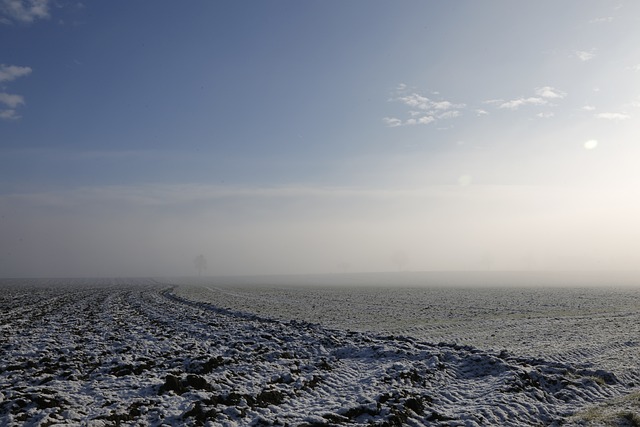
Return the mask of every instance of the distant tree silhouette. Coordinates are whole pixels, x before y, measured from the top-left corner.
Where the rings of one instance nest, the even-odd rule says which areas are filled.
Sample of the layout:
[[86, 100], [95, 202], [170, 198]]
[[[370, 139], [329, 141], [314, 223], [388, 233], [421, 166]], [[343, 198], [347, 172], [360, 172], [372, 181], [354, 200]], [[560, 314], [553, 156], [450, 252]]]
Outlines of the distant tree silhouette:
[[338, 268], [341, 273], [346, 273], [350, 271], [351, 267], [351, 266], [348, 262], [342, 261], [343, 262], [339, 262], [337, 265]]
[[406, 266], [408, 263], [409, 259], [406, 253], [407, 252], [401, 251], [403, 250], [399, 250], [392, 254], [391, 259], [391, 260], [395, 266], [396, 265], [398, 269], [398, 271], [402, 271]]
[[487, 251], [482, 255], [481, 262], [482, 266], [488, 271], [492, 270], [494, 265], [494, 259], [491, 253], [492, 252]]
[[198, 275], [201, 276], [203, 270], [206, 270], [207, 266], [207, 262], [204, 256], [205, 255], [200, 254], [194, 259], [194, 263], [195, 267], [198, 271]]

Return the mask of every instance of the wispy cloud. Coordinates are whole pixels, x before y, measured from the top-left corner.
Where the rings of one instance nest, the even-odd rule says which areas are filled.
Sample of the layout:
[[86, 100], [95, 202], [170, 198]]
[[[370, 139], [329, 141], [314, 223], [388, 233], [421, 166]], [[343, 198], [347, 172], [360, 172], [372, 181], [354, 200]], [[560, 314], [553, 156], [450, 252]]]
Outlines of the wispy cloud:
[[385, 117], [384, 119], [383, 117], [383, 122], [389, 127], [395, 127], [400, 126], [403, 124], [401, 119], [400, 119], [393, 117]]
[[2, 92], [4, 93], [0, 93], [0, 103], [4, 104], [12, 109], [25, 104], [24, 97], [20, 95], [6, 93]]
[[32, 71], [31, 67], [26, 67], [10, 65], [0, 64], [0, 82], [7, 82], [12, 81], [20, 77], [25, 76], [31, 73]]
[[629, 115], [625, 113], [620, 113], [606, 112], [604, 113], [600, 113], [595, 115], [596, 118], [610, 120], [619, 121], [629, 119], [630, 117]]
[[553, 106], [550, 100], [559, 100], [565, 98], [567, 94], [565, 92], [550, 86], [544, 86], [542, 87], [536, 88], [534, 92], [535, 96], [521, 97], [509, 100], [499, 99], [491, 99], [483, 101], [483, 104], [493, 105], [500, 109], [516, 110], [524, 106]]
[[0, 120], [17, 120], [22, 117], [17, 113], [16, 109], [17, 107], [25, 104], [24, 97], [20, 95], [0, 92], [0, 105], [4, 104], [7, 108], [0, 110]]
[[526, 98], [523, 97], [504, 102], [498, 106], [501, 109], [506, 109], [515, 110], [521, 107], [527, 105], [539, 105], [537, 106], [548, 104], [548, 101], [540, 97], [530, 97]]
[[589, 24], [593, 24], [610, 23], [614, 20], [614, 17], [612, 16], [609, 16], [605, 17], [601, 17], [593, 19], [588, 21]]
[[477, 116], [481, 116], [488, 115], [489, 113], [489, 112], [483, 109], [476, 109], [475, 111]]
[[[0, 92], [0, 103], [10, 108], [0, 110], [0, 120], [16, 120], [22, 117], [15, 110], [17, 107], [25, 104], [24, 96], [5, 92]], [[31, 67], [1, 64], [0, 64], [0, 83], [11, 82], [21, 77], [29, 75], [32, 71]]]
[[49, 0], [0, 0], [0, 13], [6, 18], [1, 21], [7, 23], [11, 21], [15, 21], [23, 23], [31, 23], [39, 19], [44, 19], [49, 17]]
[[564, 92], [549, 86], [545, 86], [543, 87], [537, 88], [535, 92], [538, 96], [549, 99], [561, 99], [565, 97], [566, 93]]
[[400, 124], [402, 125], [411, 125], [428, 124], [434, 122], [436, 119], [432, 116], [423, 116], [416, 119], [417, 118], [411, 118], [407, 120], [403, 123]]
[[[406, 114], [410, 117], [405, 120], [395, 117], [385, 117], [383, 120], [388, 127], [395, 127], [409, 125], [423, 125], [435, 122], [440, 120], [452, 119], [461, 116], [461, 110], [467, 106], [463, 103], [456, 103], [442, 99], [433, 99], [425, 96], [416, 91], [408, 93], [409, 88], [406, 84], [402, 83], [396, 87], [395, 95], [389, 101], [398, 102], [409, 108]], [[433, 95], [440, 95], [437, 91]]]
[[541, 118], [550, 118], [554, 116], [554, 113], [552, 112], [541, 112], [537, 114], [536, 113], [536, 117]]
[[7, 120], [16, 120], [20, 118], [21, 118], [21, 116], [17, 114], [16, 110], [12, 109], [3, 109], [5, 110], [0, 110], [0, 119]]
[[594, 111], [596, 108], [594, 106], [588, 105], [586, 105], [581, 108], [584, 111]]
[[233, 199], [297, 199], [301, 198], [334, 199], [343, 200], [357, 197], [381, 200], [403, 197], [425, 197], [431, 195], [447, 195], [452, 190], [447, 186], [430, 186], [426, 188], [391, 188], [304, 186], [300, 185], [265, 187], [244, 186], [228, 187], [203, 184], [148, 184], [146, 185], [114, 186], [90, 186], [30, 193], [0, 194], [0, 206], [4, 203], [24, 202], [36, 207], [50, 207], [55, 206], [72, 209], [78, 206], [93, 204], [101, 206], [117, 203], [126, 204], [130, 206], [183, 206], [205, 202], [218, 202]]
[[463, 108], [466, 104], [455, 104], [451, 102], [447, 101], [435, 101], [416, 93], [412, 93], [411, 95], [403, 96], [396, 99], [408, 106], [422, 110], [428, 111], [439, 110], [449, 110], [455, 108]]
[[584, 51], [578, 50], [574, 51], [574, 55], [580, 60], [584, 62], [588, 61], [592, 59], [596, 56], [594, 51], [593, 49], [589, 51]]
[[460, 111], [456, 110], [449, 110], [435, 116], [439, 119], [450, 119], [458, 117], [461, 115]]

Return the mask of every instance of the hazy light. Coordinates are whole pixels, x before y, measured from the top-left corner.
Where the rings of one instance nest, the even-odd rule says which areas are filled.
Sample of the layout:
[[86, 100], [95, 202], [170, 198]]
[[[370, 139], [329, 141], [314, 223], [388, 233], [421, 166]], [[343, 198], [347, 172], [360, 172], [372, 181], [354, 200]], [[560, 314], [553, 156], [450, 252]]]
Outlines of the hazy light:
[[590, 139], [584, 143], [584, 148], [587, 150], [592, 150], [596, 148], [598, 144], [598, 141], [594, 139]]
[[469, 186], [472, 182], [473, 180], [471, 175], [462, 175], [458, 178], [458, 182], [460, 186]]

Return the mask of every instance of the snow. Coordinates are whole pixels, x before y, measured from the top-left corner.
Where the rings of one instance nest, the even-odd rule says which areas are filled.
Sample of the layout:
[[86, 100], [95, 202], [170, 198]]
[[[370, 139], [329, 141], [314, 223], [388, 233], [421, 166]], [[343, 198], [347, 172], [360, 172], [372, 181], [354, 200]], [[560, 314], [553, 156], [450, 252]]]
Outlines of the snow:
[[634, 388], [628, 384], [638, 376], [626, 368], [616, 371], [587, 361], [554, 359], [451, 342], [438, 343], [418, 336], [369, 330], [356, 331], [309, 322], [302, 317], [278, 318], [248, 312], [247, 303], [231, 306], [229, 298], [238, 296], [197, 288], [175, 287], [167, 281], [134, 279], [130, 280], [79, 281], [5, 283], [0, 289], [0, 415], [0, 425], [210, 425], [412, 425], [483, 426], [560, 425], [586, 406], [625, 395]]

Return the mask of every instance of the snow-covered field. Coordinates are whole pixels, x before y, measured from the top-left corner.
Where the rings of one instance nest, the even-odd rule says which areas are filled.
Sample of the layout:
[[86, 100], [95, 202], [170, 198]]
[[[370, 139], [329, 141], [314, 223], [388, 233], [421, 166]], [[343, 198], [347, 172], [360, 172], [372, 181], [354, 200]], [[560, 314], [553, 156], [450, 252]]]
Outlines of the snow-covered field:
[[0, 425], [385, 425], [423, 425], [470, 426], [600, 424], [614, 420], [633, 425], [640, 377], [637, 372], [640, 292], [632, 289], [526, 289], [360, 288], [226, 287], [204, 281], [137, 280], [3, 281], [0, 287]]

